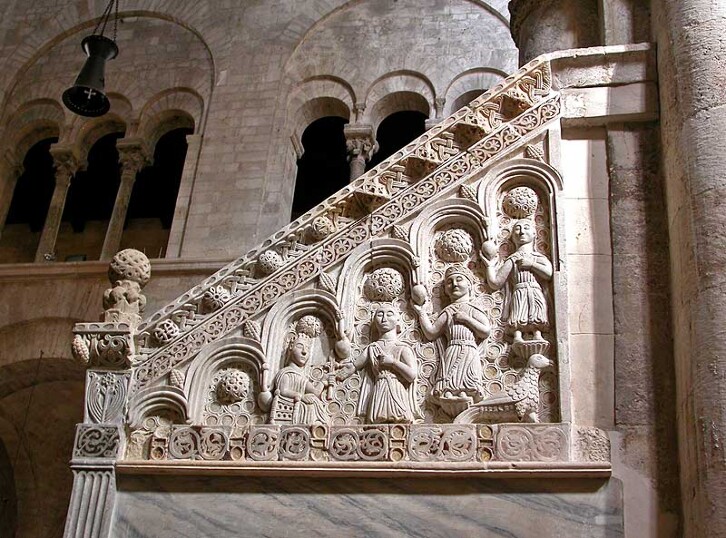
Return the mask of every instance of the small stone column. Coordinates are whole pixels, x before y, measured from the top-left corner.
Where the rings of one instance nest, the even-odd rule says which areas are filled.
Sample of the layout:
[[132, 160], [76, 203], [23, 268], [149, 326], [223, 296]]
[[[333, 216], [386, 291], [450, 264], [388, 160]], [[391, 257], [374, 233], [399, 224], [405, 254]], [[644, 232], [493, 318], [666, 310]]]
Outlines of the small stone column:
[[14, 194], [18, 178], [22, 175], [23, 169], [22, 165], [16, 164], [16, 160], [10, 155], [6, 154], [0, 166], [0, 237], [1, 237]]
[[117, 253], [111, 261], [108, 274], [112, 287], [104, 293], [103, 302], [104, 306], [103, 323], [82, 323], [75, 326], [72, 346], [73, 356], [87, 367], [84, 418], [83, 423], [77, 425], [71, 464], [74, 478], [71, 500], [66, 520], [64, 538], [106, 538], [110, 536], [115, 499], [115, 461], [123, 456], [124, 446], [123, 422], [131, 374], [131, 358], [135, 352], [133, 334], [140, 321], [146, 300], [141, 291], [150, 278], [150, 262], [144, 254], [131, 248]]
[[520, 64], [523, 65], [542, 54], [559, 50], [596, 46], [602, 44], [598, 0], [511, 0], [509, 6], [512, 36], [520, 52]]
[[369, 125], [346, 125], [344, 129], [348, 159], [350, 163], [350, 181], [352, 182], [364, 173], [367, 164], [378, 149], [378, 145], [373, 134], [373, 128]]
[[130, 141], [122, 139], [117, 144], [121, 169], [120, 183], [112, 214], [106, 234], [100, 257], [103, 261], [110, 260], [120, 247], [124, 226], [133, 189], [137, 174], [142, 169], [149, 163], [148, 154], [143, 145], [137, 141]]
[[444, 108], [446, 103], [446, 99], [442, 97], [438, 97], [434, 99], [434, 116], [430, 118], [425, 121], [425, 129], [428, 130], [432, 128], [439, 123], [444, 119]]
[[51, 148], [50, 152], [54, 159], [55, 175], [55, 186], [39, 243], [36, 253], [35, 262], [54, 261], [55, 257], [55, 246], [65, 205], [67, 194], [71, 179], [79, 169], [79, 161], [70, 150], [63, 148]]

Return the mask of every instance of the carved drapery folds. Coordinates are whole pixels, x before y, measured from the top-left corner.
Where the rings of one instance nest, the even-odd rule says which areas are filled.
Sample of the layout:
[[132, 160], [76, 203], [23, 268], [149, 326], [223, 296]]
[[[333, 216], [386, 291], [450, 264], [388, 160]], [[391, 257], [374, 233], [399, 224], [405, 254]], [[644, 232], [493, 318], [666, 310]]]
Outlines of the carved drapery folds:
[[[544, 148], [532, 159], [524, 146], [541, 147], [551, 121], [559, 116], [559, 96], [552, 91], [548, 64], [535, 62], [429, 132], [246, 255], [136, 326], [144, 302], [141, 290], [149, 277], [142, 260], [128, 254], [114, 259], [113, 288], [105, 295], [106, 321], [127, 321], [127, 353], [116, 353], [131, 366], [131, 381], [94, 373], [92, 395], [109, 388], [88, 407], [88, 416], [101, 422], [118, 421], [116, 387], [128, 387], [128, 414], [121, 420], [127, 444], [121, 458], [126, 463], [193, 460], [239, 462], [245, 466], [326, 465], [340, 470], [352, 465], [394, 466], [469, 465], [482, 469], [515, 461], [571, 465], [583, 454], [599, 452], [602, 439], [596, 432], [573, 434], [568, 404], [569, 378], [566, 337], [556, 331], [566, 302], [557, 287], [559, 266], [558, 201], [562, 187]], [[98, 327], [79, 332], [73, 345], [95, 365], [109, 354], [98, 346], [109, 335]], [[608, 464], [587, 454], [587, 464], [603, 471]], [[373, 150], [350, 143], [358, 157]]]

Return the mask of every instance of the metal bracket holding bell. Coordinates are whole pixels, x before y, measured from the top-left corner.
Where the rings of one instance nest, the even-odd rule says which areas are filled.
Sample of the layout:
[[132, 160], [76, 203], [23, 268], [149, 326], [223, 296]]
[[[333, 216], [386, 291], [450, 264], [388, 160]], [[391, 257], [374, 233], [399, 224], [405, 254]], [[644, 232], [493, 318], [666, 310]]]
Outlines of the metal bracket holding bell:
[[[61, 97], [66, 107], [74, 113], [86, 117], [97, 117], [107, 113], [110, 108], [110, 101], [104, 92], [105, 86], [105, 66], [107, 61], [117, 57], [119, 50], [115, 42], [117, 33], [118, 15], [118, 0], [110, 0], [101, 19], [91, 35], [84, 38], [81, 45], [87, 56], [86, 60], [73, 86], [65, 91]], [[115, 7], [113, 39], [106, 37], [104, 33], [114, 7]]]

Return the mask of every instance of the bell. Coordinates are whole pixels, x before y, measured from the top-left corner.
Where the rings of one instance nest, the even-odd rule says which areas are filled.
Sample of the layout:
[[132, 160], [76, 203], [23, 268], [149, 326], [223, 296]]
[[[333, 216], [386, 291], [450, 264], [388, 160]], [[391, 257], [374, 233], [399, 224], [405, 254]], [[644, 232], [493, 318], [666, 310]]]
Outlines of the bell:
[[110, 108], [110, 101], [104, 93], [105, 62], [118, 56], [118, 47], [114, 41], [102, 35], [90, 35], [82, 40], [82, 48], [88, 56], [73, 86], [64, 92], [62, 98], [66, 107], [76, 114], [87, 117], [97, 117], [106, 113]]

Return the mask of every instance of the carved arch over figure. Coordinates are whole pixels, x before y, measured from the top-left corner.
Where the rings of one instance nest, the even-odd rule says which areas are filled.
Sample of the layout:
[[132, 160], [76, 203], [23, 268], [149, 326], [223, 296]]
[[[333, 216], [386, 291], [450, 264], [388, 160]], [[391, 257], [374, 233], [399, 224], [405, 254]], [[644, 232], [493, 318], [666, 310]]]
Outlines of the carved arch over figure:
[[560, 241], [564, 236], [563, 223], [556, 217], [559, 213], [558, 200], [563, 188], [563, 180], [558, 171], [548, 164], [534, 159], [522, 158], [507, 161], [492, 168], [480, 182], [478, 190], [478, 201], [489, 218], [497, 213], [498, 194], [507, 188], [525, 185], [533, 187], [540, 196], [544, 195], [546, 199], [541, 201], [546, 205], [552, 233], [551, 241], [553, 267], [558, 270], [559, 261]]
[[168, 386], [150, 387], [137, 392], [129, 402], [128, 420], [131, 429], [143, 428], [144, 419], [155, 416], [160, 416], [171, 419], [176, 423], [182, 423], [192, 416], [188, 410], [188, 402], [184, 392], [179, 388]]
[[314, 315], [335, 328], [339, 308], [336, 298], [332, 293], [322, 290], [303, 289], [288, 293], [275, 303], [266, 316], [262, 328], [262, 338], [267, 360], [267, 379], [271, 382], [284, 361], [285, 343], [281, 335], [285, 335], [290, 323], [306, 315]]
[[256, 376], [261, 391], [265, 390], [269, 383], [269, 367], [266, 362], [263, 350], [259, 343], [246, 337], [230, 336], [208, 345], [195, 357], [186, 373], [183, 392], [187, 395], [188, 407], [188, 417], [193, 420], [201, 422], [205, 399], [205, 393], [209, 387], [215, 372], [230, 364], [242, 362], [251, 367]]
[[365, 272], [374, 267], [382, 266], [393, 267], [399, 270], [407, 281], [410, 290], [418, 281], [416, 270], [419, 261], [408, 242], [398, 239], [383, 238], [374, 240], [359, 247], [350, 253], [343, 266], [338, 282], [337, 291], [338, 301], [343, 312], [351, 312], [355, 306], [357, 288], [362, 279]]
[[474, 238], [480, 246], [487, 239], [485, 231], [485, 220], [480, 205], [470, 200], [459, 198], [452, 198], [438, 201], [426, 208], [412, 226], [410, 234], [412, 243], [421, 257], [421, 261], [418, 270], [418, 281], [424, 283], [429, 270], [428, 263], [428, 256], [423, 254], [428, 252], [429, 244], [436, 230], [448, 224], [462, 224], [470, 231], [476, 233]]

